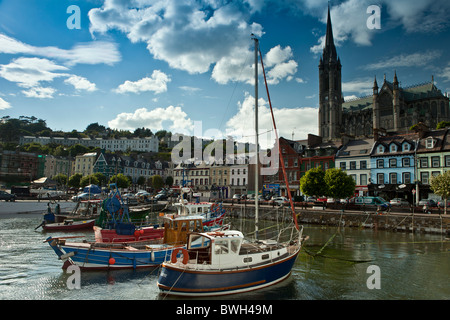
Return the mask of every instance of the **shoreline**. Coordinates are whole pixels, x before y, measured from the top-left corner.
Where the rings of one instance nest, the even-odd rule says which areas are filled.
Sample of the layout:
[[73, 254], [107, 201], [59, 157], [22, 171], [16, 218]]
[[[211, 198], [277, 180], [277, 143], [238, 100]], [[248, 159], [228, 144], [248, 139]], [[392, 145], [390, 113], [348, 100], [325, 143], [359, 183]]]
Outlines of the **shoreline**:
[[[0, 201], [0, 218], [8, 215], [23, 214], [44, 214], [47, 210], [47, 206], [50, 201], [46, 200], [17, 200], [13, 202], [8, 202]], [[60, 205], [61, 211], [72, 211], [76, 204], [76, 202], [61, 200], [63, 201], [55, 201]]]

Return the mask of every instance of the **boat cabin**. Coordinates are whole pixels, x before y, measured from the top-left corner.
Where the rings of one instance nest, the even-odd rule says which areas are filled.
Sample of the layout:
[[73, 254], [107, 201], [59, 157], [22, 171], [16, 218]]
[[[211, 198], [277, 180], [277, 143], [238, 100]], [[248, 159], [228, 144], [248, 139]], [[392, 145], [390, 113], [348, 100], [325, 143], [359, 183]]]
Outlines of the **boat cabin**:
[[198, 215], [183, 216], [170, 214], [163, 217], [164, 233], [164, 244], [171, 244], [175, 245], [180, 244], [185, 244], [187, 240], [188, 233], [193, 232], [202, 232], [205, 230], [203, 228], [202, 217]]
[[243, 268], [263, 264], [281, 258], [287, 254], [286, 248], [275, 241], [260, 241], [255, 243], [244, 241], [243, 235], [240, 231], [228, 230], [229, 231], [198, 233], [194, 233], [189, 235], [187, 246], [189, 257], [189, 262], [198, 266], [212, 265], [221, 269], [234, 268]]
[[212, 210], [211, 209], [211, 208], [213, 204], [208, 202], [200, 202], [198, 203], [174, 203], [175, 208], [176, 207], [178, 216], [179, 215], [190, 215], [205, 214]]

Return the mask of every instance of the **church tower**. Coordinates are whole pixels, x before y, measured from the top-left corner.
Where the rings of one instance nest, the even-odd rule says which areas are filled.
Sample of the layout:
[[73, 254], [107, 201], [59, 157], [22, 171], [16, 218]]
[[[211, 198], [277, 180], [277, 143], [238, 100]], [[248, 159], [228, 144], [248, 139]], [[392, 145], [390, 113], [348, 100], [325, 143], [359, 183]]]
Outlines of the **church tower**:
[[325, 44], [319, 66], [319, 135], [325, 140], [331, 140], [340, 138], [342, 122], [342, 104], [343, 100], [342, 96], [341, 77], [341, 64], [334, 43], [331, 21], [330, 14], [330, 8], [328, 7], [327, 27]]

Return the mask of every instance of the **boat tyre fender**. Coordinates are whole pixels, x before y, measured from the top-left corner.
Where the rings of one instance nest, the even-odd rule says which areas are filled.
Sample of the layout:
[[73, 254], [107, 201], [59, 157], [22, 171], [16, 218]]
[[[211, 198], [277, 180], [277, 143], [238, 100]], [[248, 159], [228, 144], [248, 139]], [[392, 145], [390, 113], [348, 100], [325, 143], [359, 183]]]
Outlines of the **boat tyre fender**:
[[183, 248], [177, 248], [173, 250], [171, 256], [171, 261], [172, 263], [176, 263], [177, 261], [177, 256], [178, 252], [181, 252], [183, 256], [182, 264], [187, 264], [189, 259], [189, 255], [187, 250]]

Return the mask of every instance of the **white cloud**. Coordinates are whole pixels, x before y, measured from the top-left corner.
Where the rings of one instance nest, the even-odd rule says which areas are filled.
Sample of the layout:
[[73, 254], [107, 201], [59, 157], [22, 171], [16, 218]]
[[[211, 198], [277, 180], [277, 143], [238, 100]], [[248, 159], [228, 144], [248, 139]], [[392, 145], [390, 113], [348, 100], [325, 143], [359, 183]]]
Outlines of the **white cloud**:
[[68, 79], [64, 80], [65, 83], [73, 85], [77, 90], [84, 90], [90, 92], [96, 91], [97, 89], [95, 83], [90, 82], [90, 81], [83, 77], [75, 75], [71, 75]]
[[180, 107], [170, 106], [166, 108], [158, 108], [151, 110], [145, 108], [141, 108], [134, 111], [134, 113], [121, 113], [116, 116], [116, 118], [108, 122], [108, 126], [113, 129], [132, 130], [141, 127], [149, 128], [153, 131], [156, 131], [164, 129], [171, 131], [173, 133], [189, 133], [193, 128], [193, 122]]
[[439, 74], [447, 80], [444, 81], [450, 81], [450, 63], [442, 70], [443, 71]]
[[10, 103], [1, 98], [0, 99], [0, 110], [3, 110], [11, 108], [11, 107]]
[[[350, 40], [359, 45], [366, 46], [371, 46], [373, 37], [380, 32], [387, 32], [392, 29], [399, 26], [404, 28], [408, 33], [434, 33], [443, 31], [450, 26], [450, 22], [448, 18], [448, 13], [450, 10], [450, 1], [423, 0], [419, 1], [401, 0], [392, 1], [390, 0], [380, 0], [375, 3], [371, 0], [346, 0], [339, 4], [331, 7], [331, 17], [333, 29], [333, 35], [335, 39], [335, 45], [340, 46], [344, 42]], [[301, 0], [301, 2], [307, 13], [317, 17], [325, 24], [327, 19], [326, 1]], [[381, 14], [381, 30], [374, 30], [367, 28], [367, 19], [372, 15], [365, 12], [370, 5], [377, 5], [382, 9]], [[322, 36], [318, 40], [318, 44], [310, 48], [310, 51], [316, 54], [321, 53], [325, 40], [324, 31], [321, 31]]]
[[367, 78], [363, 79], [358, 79], [351, 81], [342, 83], [342, 91], [345, 93], [349, 92], [350, 93], [357, 93], [360, 95], [367, 95], [372, 93], [373, 91], [373, 87], [374, 79], [372, 78]]
[[[318, 112], [316, 108], [307, 107], [303, 108], [274, 108], [274, 114], [279, 136], [291, 139], [294, 131], [294, 139], [305, 139], [309, 133], [317, 134]], [[255, 139], [254, 122], [254, 99], [251, 95], [247, 94], [243, 102], [239, 104], [239, 109], [237, 113], [226, 122], [226, 135], [234, 137], [237, 141], [254, 143]], [[271, 113], [267, 102], [263, 99], [259, 97], [258, 104], [258, 120], [261, 146], [264, 148], [270, 147], [274, 141], [275, 135], [272, 130], [273, 128]]]
[[435, 50], [433, 51], [429, 51], [421, 53], [403, 54], [393, 57], [388, 59], [386, 58], [376, 63], [374, 63], [364, 67], [364, 69], [368, 70], [372, 70], [387, 69], [397, 67], [411, 67], [424, 66], [436, 59], [440, 57], [443, 54], [439, 51]]
[[60, 60], [69, 66], [77, 64], [100, 64], [102, 63], [111, 65], [121, 60], [121, 56], [116, 44], [111, 42], [101, 41], [95, 41], [87, 43], [78, 43], [68, 50], [55, 47], [38, 47], [27, 44], [3, 34], [0, 34], [0, 53], [17, 54], [24, 54]]
[[30, 88], [38, 85], [42, 82], [51, 82], [55, 78], [69, 76], [65, 73], [60, 73], [56, 71], [64, 71], [68, 70], [66, 67], [58, 65], [48, 59], [34, 58], [18, 58], [6, 65], [0, 65], [0, 76], [11, 82], [15, 82], [20, 86], [26, 88]]
[[170, 77], [165, 74], [159, 70], [154, 70], [151, 77], [146, 77], [137, 81], [133, 82], [127, 80], [116, 89], [115, 88], [115, 92], [120, 93], [128, 93], [126, 92], [138, 93], [148, 91], [152, 91], [156, 93], [156, 94], [168, 91], [167, 90], [167, 83], [171, 81]]
[[24, 90], [22, 91], [26, 97], [33, 98], [38, 98], [42, 99], [49, 98], [53, 98], [53, 96], [56, 91], [56, 90], [50, 87], [33, 87], [35, 88], [31, 88], [28, 90]]

